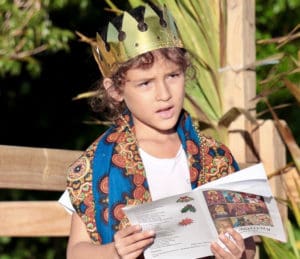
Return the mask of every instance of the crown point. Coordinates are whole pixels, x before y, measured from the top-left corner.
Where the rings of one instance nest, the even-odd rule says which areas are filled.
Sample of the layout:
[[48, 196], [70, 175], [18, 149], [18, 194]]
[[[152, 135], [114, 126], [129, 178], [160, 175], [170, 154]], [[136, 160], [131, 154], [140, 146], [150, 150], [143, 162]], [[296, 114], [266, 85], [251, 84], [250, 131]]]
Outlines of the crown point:
[[152, 9], [150, 5], [146, 4], [148, 5], [145, 5], [145, 10], [144, 17], [145, 19], [149, 17], [157, 17], [157, 13]]
[[97, 53], [100, 49], [100, 48], [103, 49], [103, 48], [107, 51], [109, 51], [108, 46], [99, 34], [100, 33], [96, 33], [96, 49], [95, 49]]
[[125, 31], [129, 29], [127, 28], [131, 28], [133, 30], [137, 27], [138, 23], [136, 19], [129, 14], [128, 12], [124, 11], [122, 23], [122, 26], [121, 31]]
[[119, 32], [112, 23], [109, 23], [107, 28], [107, 32], [106, 41], [108, 43], [117, 43], [119, 40]]

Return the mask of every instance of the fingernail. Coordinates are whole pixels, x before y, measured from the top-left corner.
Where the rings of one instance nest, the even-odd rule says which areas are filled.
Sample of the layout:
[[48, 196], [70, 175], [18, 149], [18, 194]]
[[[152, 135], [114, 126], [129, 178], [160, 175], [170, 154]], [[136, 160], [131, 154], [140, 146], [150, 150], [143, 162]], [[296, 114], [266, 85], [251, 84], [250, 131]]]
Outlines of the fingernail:
[[227, 239], [226, 235], [222, 233], [222, 234], [219, 235], [219, 238], [222, 240], [226, 240]]
[[143, 228], [139, 225], [136, 225], [135, 228], [137, 230], [141, 230]]
[[150, 230], [147, 232], [151, 235], [155, 235], [155, 231], [154, 230]]

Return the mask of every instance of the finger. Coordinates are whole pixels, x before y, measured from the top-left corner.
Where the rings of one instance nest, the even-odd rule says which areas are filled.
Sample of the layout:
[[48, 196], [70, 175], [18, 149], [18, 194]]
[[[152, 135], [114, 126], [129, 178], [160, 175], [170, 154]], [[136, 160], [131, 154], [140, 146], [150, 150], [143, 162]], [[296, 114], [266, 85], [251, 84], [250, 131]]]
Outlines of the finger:
[[152, 238], [155, 236], [155, 232], [152, 230], [146, 231], [142, 231], [138, 230], [136, 231], [130, 231], [125, 233], [127, 234], [121, 233], [116, 233], [115, 238], [115, 243], [116, 243], [122, 246], [127, 246], [135, 243], [142, 240]]
[[132, 225], [134, 226], [129, 226], [115, 233], [114, 238], [116, 240], [121, 239], [125, 237], [134, 234], [132, 233], [140, 232], [142, 230], [141, 226], [137, 225]]
[[154, 231], [144, 231], [140, 232], [127, 232], [132, 234], [122, 237], [124, 238], [120, 238], [122, 235], [122, 233], [115, 238], [115, 246], [117, 251], [119, 255], [123, 256], [131, 253], [140, 249], [144, 249], [148, 246], [153, 243], [155, 234]]
[[238, 245], [237, 241], [227, 232], [225, 234], [221, 234], [220, 233], [219, 238], [226, 247], [230, 253], [236, 257], [236, 258], [240, 258], [242, 255], [245, 247], [244, 244], [243, 240], [241, 237], [242, 244], [240, 241]]
[[126, 239], [126, 237], [129, 237], [135, 233], [137, 233], [141, 231], [141, 227], [137, 225], [133, 225], [135, 226], [129, 226], [124, 229], [117, 231], [114, 236], [114, 245], [116, 250], [118, 254], [124, 256], [126, 252], [126, 246], [128, 246], [128, 242], [130, 245], [130, 239]]
[[221, 259], [225, 258], [225, 257], [227, 253], [217, 242], [212, 242], [211, 245], [211, 250], [214, 255], [216, 259]]
[[228, 233], [229, 233], [236, 243], [238, 247], [239, 246], [243, 251], [245, 249], [244, 240], [240, 233], [233, 229], [233, 228], [229, 228], [225, 231]]
[[221, 234], [220, 233], [219, 238], [226, 247], [228, 252], [229, 250], [229, 252], [233, 255], [239, 258], [241, 254], [241, 251], [234, 241], [230, 240], [230, 238], [228, 238], [225, 234]]
[[145, 239], [141, 240], [140, 240], [130, 245], [123, 247], [120, 252], [122, 254], [127, 254], [125, 255], [133, 254], [137, 254], [140, 252], [138, 251], [143, 251], [149, 246], [153, 243], [154, 239], [153, 237]]

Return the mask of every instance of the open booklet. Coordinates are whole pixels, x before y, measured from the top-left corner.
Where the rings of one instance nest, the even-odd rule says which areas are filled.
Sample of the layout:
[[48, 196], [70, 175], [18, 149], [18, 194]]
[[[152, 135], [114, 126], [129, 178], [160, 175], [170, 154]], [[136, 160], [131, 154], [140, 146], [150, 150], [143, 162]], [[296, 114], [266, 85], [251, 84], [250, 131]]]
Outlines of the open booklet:
[[217, 241], [217, 235], [228, 227], [232, 227], [237, 231], [245, 238], [256, 235], [264, 236], [276, 239], [286, 243], [286, 238], [283, 226], [276, 202], [273, 196], [262, 164], [258, 164], [196, 188], [190, 192], [165, 198], [149, 203], [133, 206], [127, 206], [123, 209], [131, 224], [140, 224], [144, 230], [153, 229], [156, 233], [156, 237], [154, 242], [150, 247], [146, 249], [144, 254], [146, 259], [159, 258], [159, 259], [168, 258], [192, 259], [212, 255], [210, 245], [212, 241]]

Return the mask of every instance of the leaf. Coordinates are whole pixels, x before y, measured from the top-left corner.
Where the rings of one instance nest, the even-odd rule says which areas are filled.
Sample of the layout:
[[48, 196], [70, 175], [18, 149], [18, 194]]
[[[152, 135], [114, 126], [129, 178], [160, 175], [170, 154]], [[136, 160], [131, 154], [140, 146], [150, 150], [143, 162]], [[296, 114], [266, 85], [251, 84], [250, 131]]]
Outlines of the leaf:
[[96, 91], [89, 91], [91, 92], [87, 92], [81, 93], [76, 96], [71, 99], [73, 100], [77, 100], [81, 99], [90, 98], [97, 95], [98, 92]]
[[295, 168], [291, 168], [285, 175], [284, 173], [283, 177], [285, 185], [285, 191], [288, 197], [288, 199], [291, 205], [291, 209], [298, 225], [299, 228], [300, 226], [300, 178], [299, 174]]
[[135, 8], [139, 6], [144, 4], [144, 1], [140, 0], [128, 0], [129, 3], [132, 8]]
[[244, 115], [251, 123], [256, 124], [257, 124], [257, 121], [249, 111], [245, 109], [236, 107], [233, 107], [222, 116], [219, 121], [219, 125], [228, 128], [232, 122], [236, 120], [240, 115]]
[[286, 258], [293, 259], [297, 259], [297, 258], [287, 247], [287, 245], [276, 240], [270, 239], [272, 238], [261, 237], [262, 242], [265, 249], [270, 258], [275, 259], [281, 259]]
[[300, 88], [295, 84], [291, 82], [291, 81], [286, 78], [284, 78], [283, 81], [285, 84], [285, 85], [290, 91], [294, 96], [299, 104], [300, 104]]
[[283, 58], [285, 54], [283, 53], [277, 53], [273, 55], [263, 59], [259, 60], [258, 60], [254, 63], [256, 67], [264, 65], [268, 65], [280, 63], [278, 62]]
[[299, 258], [299, 254], [296, 244], [296, 239], [294, 234], [292, 225], [290, 221], [288, 219], [287, 224], [287, 231], [289, 243], [291, 246], [296, 258]]

